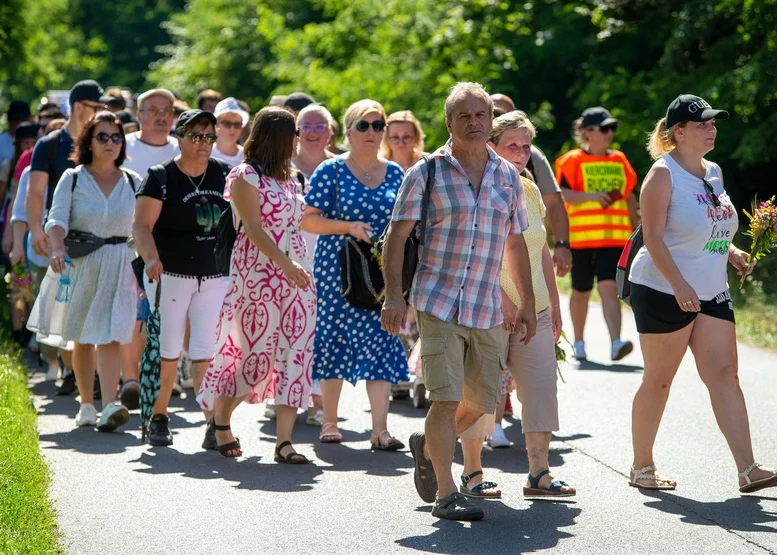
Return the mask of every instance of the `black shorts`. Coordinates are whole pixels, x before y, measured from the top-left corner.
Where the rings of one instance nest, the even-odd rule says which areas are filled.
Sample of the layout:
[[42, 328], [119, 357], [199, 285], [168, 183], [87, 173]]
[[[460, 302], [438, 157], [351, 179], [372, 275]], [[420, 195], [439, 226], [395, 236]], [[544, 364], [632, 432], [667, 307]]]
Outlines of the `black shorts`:
[[623, 249], [622, 247], [604, 247], [602, 248], [578, 249], [571, 249], [573, 266], [571, 271], [572, 285], [573, 289], [580, 292], [589, 292], [593, 287], [595, 277], [598, 282], [616, 279], [617, 264]]
[[728, 290], [721, 293], [711, 300], [701, 302], [701, 312], [686, 312], [680, 308], [674, 295], [664, 293], [643, 285], [632, 283], [630, 285], [630, 298], [638, 332], [642, 334], [651, 334], [670, 333], [685, 327], [694, 321], [698, 313], [735, 323], [734, 313], [730, 294]]

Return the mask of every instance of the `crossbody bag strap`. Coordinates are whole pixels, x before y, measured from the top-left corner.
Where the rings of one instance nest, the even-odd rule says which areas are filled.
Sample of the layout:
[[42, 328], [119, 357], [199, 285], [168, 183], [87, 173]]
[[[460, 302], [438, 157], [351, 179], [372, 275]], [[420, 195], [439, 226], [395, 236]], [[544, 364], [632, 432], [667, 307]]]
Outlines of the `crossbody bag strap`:
[[431, 193], [434, 182], [436, 170], [436, 166], [434, 158], [425, 156], [423, 157], [427, 164], [427, 178], [422, 200], [422, 211], [419, 235], [419, 241], [422, 246], [425, 241], [425, 237], [428, 215]]

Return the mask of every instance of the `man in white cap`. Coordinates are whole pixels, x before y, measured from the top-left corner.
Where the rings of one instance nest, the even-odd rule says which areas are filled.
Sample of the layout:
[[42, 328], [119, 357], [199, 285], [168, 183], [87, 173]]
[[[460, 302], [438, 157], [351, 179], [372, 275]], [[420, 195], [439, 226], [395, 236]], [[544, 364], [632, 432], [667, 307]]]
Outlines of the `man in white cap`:
[[212, 150], [211, 158], [219, 159], [234, 167], [243, 162], [243, 147], [238, 144], [242, 129], [247, 125], [249, 118], [249, 113], [242, 109], [235, 98], [229, 97], [218, 102], [214, 111], [217, 121], [215, 128], [217, 139]]
[[141, 94], [138, 99], [138, 118], [141, 128], [139, 132], [130, 133], [126, 135], [126, 149], [127, 159], [123, 166], [136, 172], [141, 176], [145, 178], [149, 168], [173, 158], [179, 154], [178, 141], [169, 134], [174, 120], [173, 103], [176, 97], [168, 89], [152, 89]]

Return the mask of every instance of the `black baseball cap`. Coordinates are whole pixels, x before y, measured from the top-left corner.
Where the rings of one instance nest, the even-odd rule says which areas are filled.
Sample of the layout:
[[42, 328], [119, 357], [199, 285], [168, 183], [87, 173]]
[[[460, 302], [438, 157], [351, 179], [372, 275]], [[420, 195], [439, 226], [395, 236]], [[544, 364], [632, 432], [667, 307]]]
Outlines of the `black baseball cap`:
[[69, 99], [69, 103], [71, 107], [77, 102], [90, 101], [90, 102], [106, 104], [114, 98], [106, 95], [105, 97], [103, 88], [95, 80], [84, 80], [75, 84], [70, 91]]
[[7, 113], [7, 117], [8, 121], [23, 121], [29, 119], [31, 115], [31, 112], [29, 104], [20, 100], [13, 100], [10, 104]]
[[40, 126], [36, 123], [32, 122], [23, 122], [16, 128], [15, 137], [16, 140], [34, 139], [38, 138]]
[[138, 124], [137, 120], [131, 112], [127, 110], [121, 110], [117, 112], [116, 111], [115, 115], [122, 123], [123, 125], [132, 124]]
[[613, 118], [609, 111], [602, 107], [591, 107], [583, 111], [582, 116], [582, 127], [585, 128], [596, 126], [605, 126], [619, 123], [617, 119]]
[[670, 128], [679, 123], [684, 121], [703, 122], [713, 119], [727, 119], [731, 116], [727, 111], [723, 110], [713, 109], [703, 98], [689, 94], [682, 94], [670, 103], [666, 113], [666, 127]]
[[193, 109], [183, 112], [178, 119], [175, 128], [175, 134], [181, 134], [187, 126], [193, 123], [198, 119], [203, 119], [215, 126], [217, 122], [217, 120], [214, 114], [210, 112], [206, 112], [199, 109]]
[[300, 111], [307, 106], [312, 104], [316, 104], [315, 100], [308, 94], [301, 92], [293, 92], [287, 96], [283, 103], [283, 106], [296, 112]]

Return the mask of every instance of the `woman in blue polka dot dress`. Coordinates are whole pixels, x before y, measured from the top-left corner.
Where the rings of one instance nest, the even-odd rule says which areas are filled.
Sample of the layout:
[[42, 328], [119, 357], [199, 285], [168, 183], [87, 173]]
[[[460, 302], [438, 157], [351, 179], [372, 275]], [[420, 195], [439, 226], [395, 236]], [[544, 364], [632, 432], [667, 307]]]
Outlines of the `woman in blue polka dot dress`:
[[344, 130], [352, 149], [343, 156], [323, 162], [311, 177], [302, 229], [320, 235], [315, 255], [315, 278], [318, 291], [318, 309], [312, 377], [320, 379], [324, 404], [324, 419], [320, 439], [326, 443], [338, 443], [343, 440], [337, 424], [337, 409], [343, 381], [355, 382], [366, 379], [373, 425], [371, 441], [374, 450], [400, 450], [405, 446], [387, 431], [387, 420], [391, 385], [407, 379], [408, 369], [403, 347], [399, 339], [381, 330], [380, 311], [354, 308], [341, 296], [339, 252], [344, 243], [343, 236], [349, 234], [363, 241], [370, 241], [370, 234], [380, 236], [388, 224], [403, 175], [401, 167], [378, 156], [386, 118], [384, 108], [373, 100], [362, 100], [349, 107], [344, 117]]

